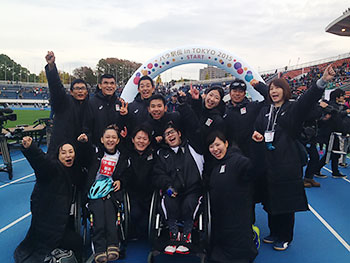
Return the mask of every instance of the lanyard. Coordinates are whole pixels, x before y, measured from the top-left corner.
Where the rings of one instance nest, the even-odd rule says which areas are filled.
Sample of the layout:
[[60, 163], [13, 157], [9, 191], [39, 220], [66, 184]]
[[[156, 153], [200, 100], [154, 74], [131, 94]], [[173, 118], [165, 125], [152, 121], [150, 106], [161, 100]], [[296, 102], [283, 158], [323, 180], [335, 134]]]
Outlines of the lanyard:
[[[275, 115], [276, 116], [272, 116], [273, 111], [275, 107], [271, 104], [270, 106], [270, 110], [268, 122], [266, 130], [267, 131], [275, 131], [276, 122], [277, 120], [278, 114], [281, 108], [282, 107], [279, 107], [275, 114]], [[271, 129], [272, 130], [269, 130], [269, 128], [271, 123], [272, 117], [274, 117], [273, 123]]]

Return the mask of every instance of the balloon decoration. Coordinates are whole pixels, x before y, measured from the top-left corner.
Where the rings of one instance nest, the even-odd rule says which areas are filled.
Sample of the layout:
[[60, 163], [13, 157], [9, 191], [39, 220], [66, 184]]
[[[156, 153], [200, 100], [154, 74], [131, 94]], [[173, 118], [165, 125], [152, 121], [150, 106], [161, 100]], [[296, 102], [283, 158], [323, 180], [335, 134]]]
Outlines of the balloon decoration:
[[260, 75], [250, 66], [243, 60], [234, 54], [233, 54], [223, 50], [211, 47], [197, 46], [189, 46], [181, 47], [166, 51], [152, 58], [142, 65], [133, 75], [129, 80], [126, 85], [121, 96], [123, 98], [130, 103], [137, 94], [137, 86], [141, 77], [147, 75], [153, 79], [163, 72], [169, 69], [183, 64], [196, 63], [206, 64], [218, 67], [224, 70], [235, 77], [245, 81], [247, 85], [247, 91], [253, 100], [262, 100], [263, 98], [258, 92], [254, 90], [250, 83], [252, 79], [263, 81]]

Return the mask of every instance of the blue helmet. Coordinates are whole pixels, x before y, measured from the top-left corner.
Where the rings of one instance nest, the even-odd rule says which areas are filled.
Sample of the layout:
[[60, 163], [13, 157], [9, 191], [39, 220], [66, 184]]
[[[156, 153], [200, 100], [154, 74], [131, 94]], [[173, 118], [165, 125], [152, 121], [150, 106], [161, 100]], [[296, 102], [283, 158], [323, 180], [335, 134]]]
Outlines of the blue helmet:
[[110, 178], [106, 178], [95, 181], [94, 183], [91, 187], [88, 194], [88, 198], [91, 199], [97, 199], [102, 198], [108, 195], [113, 189], [113, 180]]

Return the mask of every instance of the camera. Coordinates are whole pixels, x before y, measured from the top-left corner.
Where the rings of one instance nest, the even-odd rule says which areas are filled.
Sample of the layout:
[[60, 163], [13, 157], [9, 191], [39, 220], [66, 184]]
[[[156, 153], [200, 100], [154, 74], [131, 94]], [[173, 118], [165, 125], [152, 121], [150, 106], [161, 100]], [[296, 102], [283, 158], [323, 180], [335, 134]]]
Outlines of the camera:
[[0, 121], [1, 125], [8, 120], [13, 121], [17, 120], [17, 115], [13, 113], [13, 110], [9, 108], [1, 108], [0, 111]]

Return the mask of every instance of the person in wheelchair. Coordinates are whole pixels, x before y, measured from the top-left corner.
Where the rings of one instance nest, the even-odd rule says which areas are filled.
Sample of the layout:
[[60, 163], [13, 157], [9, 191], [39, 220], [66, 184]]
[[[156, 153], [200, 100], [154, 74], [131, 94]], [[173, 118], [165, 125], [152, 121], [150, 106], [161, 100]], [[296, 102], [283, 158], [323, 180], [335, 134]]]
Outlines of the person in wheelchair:
[[35, 263], [44, 262], [46, 257], [58, 248], [68, 250], [73, 250], [75, 256], [70, 257], [71, 261], [66, 262], [76, 262], [76, 258], [80, 263], [82, 259], [83, 242], [79, 234], [75, 232], [70, 215], [74, 189], [75, 186], [80, 184], [82, 179], [82, 175], [76, 164], [77, 157], [75, 149], [71, 143], [63, 143], [58, 146], [55, 159], [52, 155], [44, 153], [41, 149], [36, 146], [31, 137], [25, 136], [22, 141], [23, 147], [22, 152], [27, 159], [34, 170], [36, 179], [36, 183], [33, 190], [30, 203], [32, 216], [30, 228], [25, 238], [16, 249], [14, 253], [14, 258], [16, 263]]
[[[165, 248], [164, 253], [169, 254], [179, 253], [180, 254], [186, 254], [190, 253], [191, 234], [195, 217], [199, 207], [202, 190], [202, 176], [204, 159], [202, 155], [197, 152], [190, 144], [182, 135], [178, 128], [171, 122], [166, 126], [163, 137], [167, 147], [159, 149], [154, 169], [153, 185], [163, 193], [161, 203], [167, 226], [168, 224], [170, 235], [170, 242]], [[183, 230], [180, 234], [178, 223], [181, 219], [183, 222]]]
[[117, 218], [117, 209], [115, 205], [116, 201], [121, 199], [121, 188], [123, 184], [123, 174], [128, 165], [127, 158], [120, 146], [119, 128], [114, 125], [109, 125], [103, 132], [101, 139], [102, 144], [91, 163], [89, 170], [86, 189], [88, 198], [88, 207], [93, 216], [93, 222], [92, 241], [94, 249], [95, 259], [95, 263], [104, 263], [108, 261], [113, 261], [119, 259], [119, 242], [118, 229], [116, 224]]
[[128, 152], [129, 159], [129, 166], [125, 173], [125, 178], [127, 182], [126, 187], [130, 200], [130, 229], [127, 233], [131, 240], [135, 238], [139, 239], [143, 239], [147, 238], [147, 234], [148, 216], [153, 190], [152, 182], [153, 168], [155, 160], [154, 151], [151, 145], [151, 132], [147, 125], [142, 125], [135, 128], [131, 136], [132, 142], [131, 148]]

